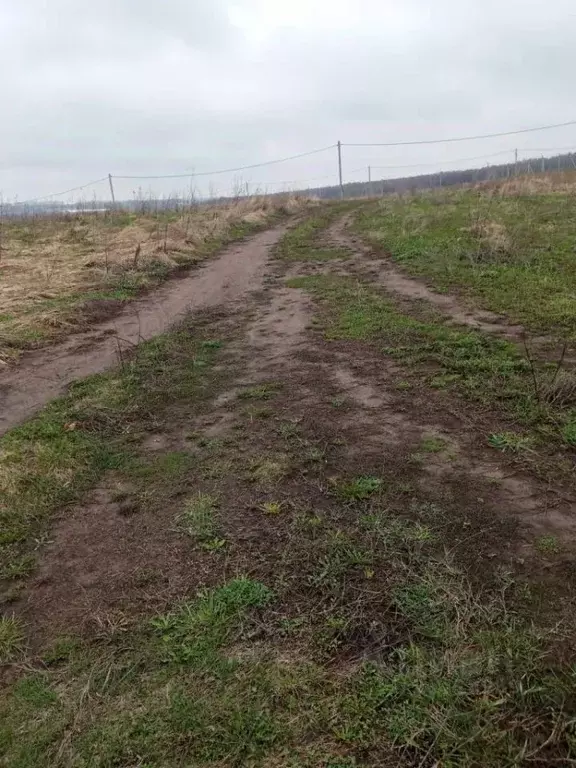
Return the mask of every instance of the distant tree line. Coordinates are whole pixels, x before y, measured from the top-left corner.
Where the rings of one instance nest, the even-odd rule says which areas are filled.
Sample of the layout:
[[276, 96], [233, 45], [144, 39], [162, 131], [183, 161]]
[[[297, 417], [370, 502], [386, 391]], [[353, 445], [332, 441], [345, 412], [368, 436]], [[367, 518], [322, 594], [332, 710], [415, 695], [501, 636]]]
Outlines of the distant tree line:
[[[576, 154], [570, 153], [547, 158], [535, 158], [519, 160], [517, 164], [511, 163], [462, 170], [437, 172], [433, 173], [392, 179], [350, 183], [344, 184], [344, 197], [382, 196], [387, 194], [465, 184], [507, 178], [519, 175], [571, 170], [576, 170]], [[309, 193], [324, 199], [332, 199], [339, 198], [341, 193], [339, 185], [310, 189]]]

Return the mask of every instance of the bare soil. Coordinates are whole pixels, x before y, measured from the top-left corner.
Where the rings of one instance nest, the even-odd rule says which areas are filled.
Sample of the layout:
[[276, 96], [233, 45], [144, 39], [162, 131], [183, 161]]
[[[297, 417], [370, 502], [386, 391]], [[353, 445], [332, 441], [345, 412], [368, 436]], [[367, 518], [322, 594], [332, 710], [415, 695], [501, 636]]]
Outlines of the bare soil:
[[[16, 369], [0, 370], [0, 434], [21, 423], [54, 398], [60, 396], [72, 381], [106, 370], [119, 362], [138, 343], [161, 333], [180, 320], [186, 313], [220, 305], [240, 299], [250, 290], [258, 287], [269, 249], [283, 234], [285, 227], [278, 227], [259, 234], [245, 242], [228, 248], [218, 257], [192, 273], [166, 283], [152, 294], [132, 303], [126, 310], [112, 319], [95, 323], [89, 331], [78, 334], [47, 349], [28, 353]], [[98, 307], [94, 306], [95, 317], [98, 317]]]

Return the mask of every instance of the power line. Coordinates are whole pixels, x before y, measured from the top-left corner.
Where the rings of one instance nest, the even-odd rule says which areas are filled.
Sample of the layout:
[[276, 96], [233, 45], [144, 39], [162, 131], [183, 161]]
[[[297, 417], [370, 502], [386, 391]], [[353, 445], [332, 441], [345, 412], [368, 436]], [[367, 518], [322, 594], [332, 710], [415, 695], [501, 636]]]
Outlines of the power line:
[[530, 148], [524, 149], [519, 148], [519, 151], [526, 152], [553, 152], [565, 151], [574, 152], [576, 148], [572, 147], [556, 147], [554, 148]]
[[[234, 168], [222, 169], [197, 173], [191, 172], [180, 174], [161, 175], [123, 176], [113, 176], [112, 178], [124, 180], [139, 180], [172, 179], [184, 178], [191, 179], [244, 171], [278, 164], [322, 153], [337, 148], [337, 143], [328, 146], [295, 155]], [[444, 139], [423, 140], [402, 142], [342, 144], [347, 147], [389, 147], [423, 145], [430, 145], [492, 138], [522, 134], [576, 125], [576, 120], [563, 123], [496, 133], [464, 137], [452, 137]], [[469, 162], [505, 154], [511, 150], [504, 150], [487, 155], [451, 160], [443, 160], [436, 162], [405, 165], [371, 166], [376, 169], [395, 169], [429, 167], [452, 163]], [[66, 195], [106, 181], [110, 176], [105, 177], [62, 191], [30, 199], [16, 204], [24, 205]], [[308, 179], [276, 182], [266, 182], [279, 185], [284, 184], [306, 184], [311, 181], [331, 178], [333, 174]], [[541, 149], [523, 149], [522, 152], [538, 152], [573, 151], [573, 148], [561, 147]], [[361, 168], [348, 171], [349, 175], [365, 169]]]
[[576, 120], [563, 123], [543, 126], [489, 134], [461, 137], [454, 137], [439, 139], [381, 143], [371, 143], [343, 144], [343, 146], [352, 147], [386, 147], [416, 145], [434, 144], [458, 142], [485, 139], [508, 136], [540, 131], [576, 125]]
[[423, 163], [404, 165], [392, 165], [380, 166], [372, 165], [372, 169], [399, 169], [412, 168], [431, 167], [441, 165], [464, 162], [470, 162], [508, 154], [514, 151], [513, 149], [509, 149], [485, 155], [479, 156], [446, 160], [439, 160], [435, 162]]
[[109, 176], [107, 176], [100, 179], [86, 183], [86, 184], [69, 189], [61, 192], [53, 193], [43, 196], [15, 203], [18, 205], [23, 205], [37, 202], [51, 198], [65, 195], [76, 191], [80, 191], [86, 188], [97, 184], [107, 180]]
[[184, 174], [162, 175], [138, 176], [114, 176], [115, 179], [139, 179], [143, 180], [150, 179], [191, 178], [210, 176], [237, 172], [273, 165], [321, 153], [334, 148], [337, 145], [331, 145], [322, 148], [292, 156], [235, 168], [201, 172], [199, 173], [191, 172]]

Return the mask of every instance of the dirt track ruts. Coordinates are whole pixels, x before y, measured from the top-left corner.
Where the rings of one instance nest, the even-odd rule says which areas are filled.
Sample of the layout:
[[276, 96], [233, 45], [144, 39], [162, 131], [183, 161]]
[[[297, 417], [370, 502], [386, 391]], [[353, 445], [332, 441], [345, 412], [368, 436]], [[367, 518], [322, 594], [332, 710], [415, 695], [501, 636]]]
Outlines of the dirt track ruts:
[[24, 421], [53, 399], [63, 394], [70, 383], [77, 379], [105, 371], [117, 363], [122, 352], [163, 332], [190, 311], [227, 303], [239, 299], [249, 291], [258, 288], [270, 247], [276, 243], [285, 231], [285, 225], [262, 232], [245, 242], [228, 247], [220, 256], [183, 278], [171, 280], [153, 293], [130, 304], [124, 312], [113, 319], [97, 324], [89, 331], [74, 335], [64, 342], [30, 354], [24, 358], [19, 366], [0, 375], [0, 435]]

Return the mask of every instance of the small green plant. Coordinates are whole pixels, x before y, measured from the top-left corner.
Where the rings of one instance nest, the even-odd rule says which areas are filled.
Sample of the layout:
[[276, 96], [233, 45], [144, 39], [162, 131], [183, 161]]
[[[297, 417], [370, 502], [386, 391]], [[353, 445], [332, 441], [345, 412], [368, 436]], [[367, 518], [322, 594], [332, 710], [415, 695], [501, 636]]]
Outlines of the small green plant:
[[217, 499], [213, 496], [199, 492], [193, 497], [187, 501], [183, 510], [178, 519], [180, 527], [190, 536], [204, 543], [215, 540], [217, 531], [215, 516], [218, 504]]
[[[265, 420], [271, 418], [274, 412], [273, 409], [268, 406], [260, 406], [250, 405], [244, 409], [244, 413], [251, 421], [258, 420]], [[238, 425], [239, 428], [241, 425]]]
[[222, 348], [223, 344], [223, 342], [218, 340], [207, 340], [203, 342], [202, 343], [202, 347], [206, 349], [210, 349], [215, 350]]
[[18, 655], [23, 652], [25, 643], [25, 634], [20, 620], [14, 616], [4, 616], [0, 618], [0, 663], [5, 663], [11, 660]]
[[571, 421], [562, 428], [562, 435], [564, 439], [567, 444], [572, 446], [576, 446], [576, 421]]
[[447, 444], [445, 440], [439, 437], [430, 435], [431, 436], [424, 436], [421, 441], [420, 446], [420, 450], [429, 453], [436, 453], [441, 452], [445, 448]]
[[558, 554], [561, 548], [557, 537], [553, 535], [543, 535], [536, 540], [536, 547], [540, 553], [547, 555]]
[[272, 516], [276, 516], [280, 514], [283, 510], [283, 506], [282, 502], [274, 501], [269, 501], [271, 502], [266, 502], [261, 505], [260, 508], [266, 515]]
[[226, 547], [227, 543], [226, 539], [217, 538], [214, 538], [203, 541], [201, 545], [204, 550], [211, 553], [215, 553], [221, 551]]
[[300, 429], [299, 424], [300, 420], [290, 420], [281, 422], [278, 428], [279, 434], [285, 439], [290, 439], [298, 436]]
[[330, 401], [330, 405], [334, 408], [338, 409], [343, 407], [346, 403], [347, 401], [345, 397], [343, 396], [336, 396]]
[[279, 383], [263, 383], [242, 390], [238, 395], [239, 399], [250, 400], [269, 400], [277, 394], [279, 389]]
[[259, 459], [254, 459], [251, 464], [250, 473], [250, 479], [262, 486], [274, 486], [284, 477], [288, 470], [289, 466], [288, 456], [280, 455], [273, 457], [266, 457]]
[[381, 479], [373, 476], [361, 476], [354, 479], [349, 482], [338, 485], [338, 492], [341, 497], [348, 501], [356, 501], [365, 500], [381, 489], [383, 483]]
[[488, 439], [489, 445], [504, 452], [513, 452], [518, 453], [529, 449], [532, 445], [532, 439], [512, 432], [504, 432], [490, 435]]

